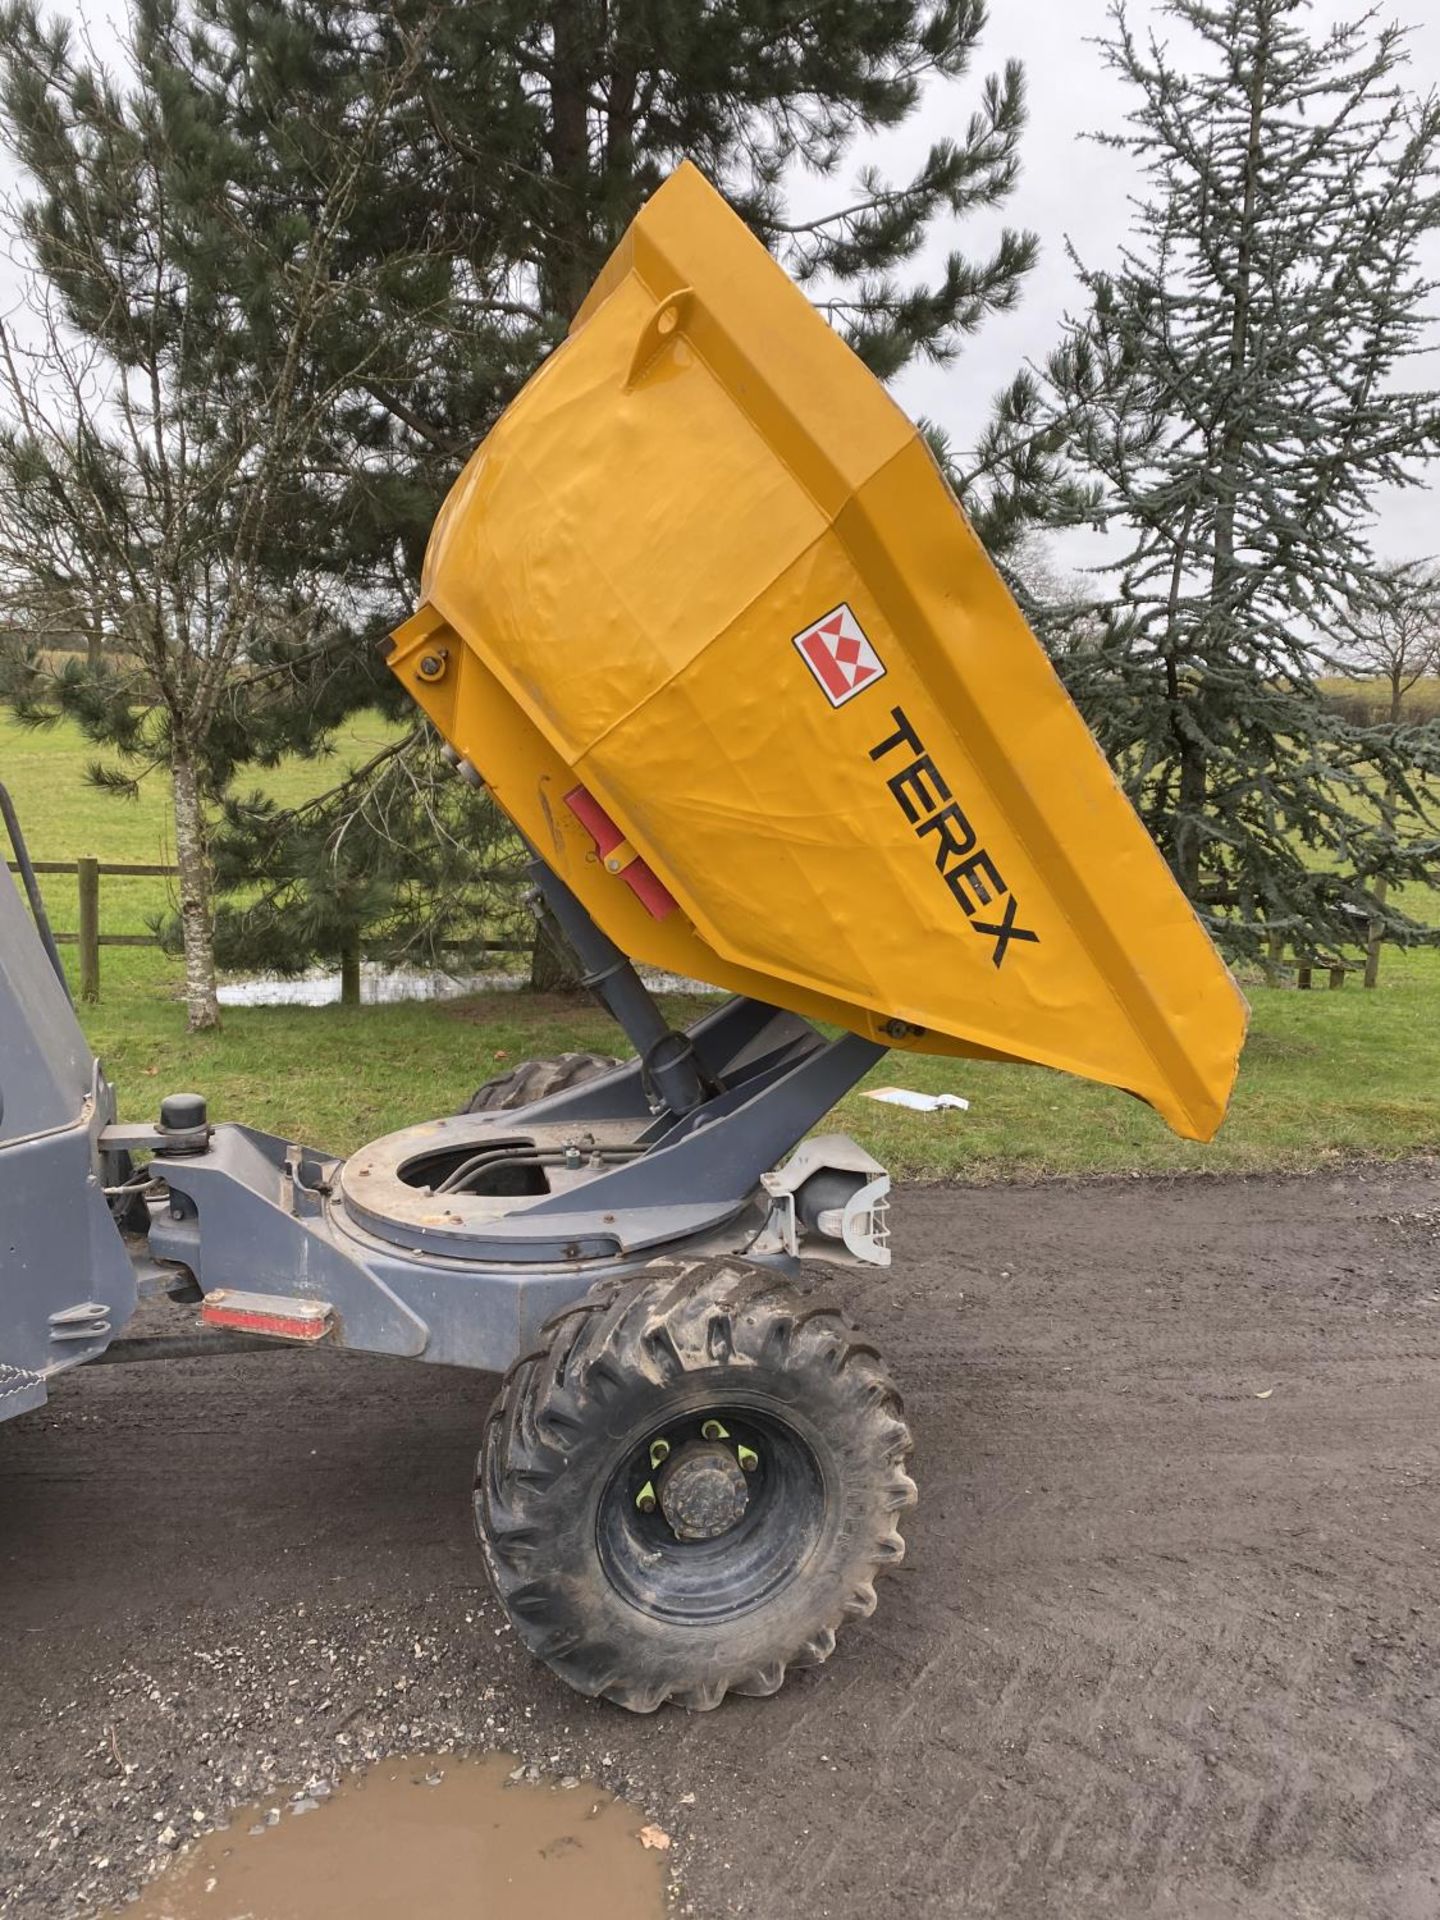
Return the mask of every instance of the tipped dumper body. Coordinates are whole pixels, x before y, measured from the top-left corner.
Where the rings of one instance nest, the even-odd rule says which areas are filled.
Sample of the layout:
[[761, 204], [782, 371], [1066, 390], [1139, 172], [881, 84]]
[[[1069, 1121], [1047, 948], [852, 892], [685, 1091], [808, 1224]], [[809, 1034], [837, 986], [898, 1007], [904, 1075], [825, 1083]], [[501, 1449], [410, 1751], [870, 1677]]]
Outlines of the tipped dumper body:
[[617, 943], [637, 959], [916, 1051], [1035, 1062], [1126, 1089], [1153, 1105], [1180, 1134], [1208, 1139], [1224, 1115], [1245, 1030], [1243, 999], [959, 508], [918, 431], [695, 169], [686, 164], [650, 198], [601, 274], [564, 344], [544, 363], [469, 462], [438, 518], [427, 553], [421, 610], [397, 632], [389, 663], [519, 828]]

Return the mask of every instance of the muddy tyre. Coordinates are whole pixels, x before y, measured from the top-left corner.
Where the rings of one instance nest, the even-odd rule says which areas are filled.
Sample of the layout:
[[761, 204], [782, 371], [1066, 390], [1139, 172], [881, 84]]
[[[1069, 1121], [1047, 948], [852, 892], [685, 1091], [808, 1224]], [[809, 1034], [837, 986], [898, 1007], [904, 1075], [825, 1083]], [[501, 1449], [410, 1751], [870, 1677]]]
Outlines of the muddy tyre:
[[615, 1058], [587, 1052], [568, 1052], [552, 1058], [522, 1062], [509, 1071], [486, 1082], [474, 1093], [463, 1111], [473, 1113], [514, 1109], [581, 1085], [610, 1071], [619, 1063]]
[[488, 1420], [477, 1469], [475, 1521], [493, 1584], [524, 1644], [576, 1690], [646, 1713], [668, 1700], [693, 1709], [713, 1709], [728, 1692], [765, 1696], [780, 1688], [788, 1668], [826, 1661], [844, 1621], [875, 1609], [875, 1574], [904, 1555], [897, 1518], [916, 1498], [906, 1465], [911, 1443], [899, 1398], [883, 1361], [833, 1308], [817, 1305], [769, 1272], [724, 1259], [665, 1268], [603, 1287], [550, 1324], [548, 1345], [511, 1368]]

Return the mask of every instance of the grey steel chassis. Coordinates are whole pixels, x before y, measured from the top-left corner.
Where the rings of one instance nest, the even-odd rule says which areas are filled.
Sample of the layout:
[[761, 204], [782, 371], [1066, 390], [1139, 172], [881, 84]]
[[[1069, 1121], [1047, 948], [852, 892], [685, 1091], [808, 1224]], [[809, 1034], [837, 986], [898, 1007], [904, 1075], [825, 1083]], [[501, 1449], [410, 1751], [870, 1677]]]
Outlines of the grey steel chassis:
[[[0, 1420], [41, 1403], [56, 1372], [104, 1356], [146, 1293], [197, 1304], [208, 1332], [143, 1342], [156, 1353], [233, 1350], [242, 1337], [326, 1344], [498, 1371], [535, 1347], [545, 1322], [600, 1281], [660, 1260], [732, 1253], [786, 1267], [805, 1255], [888, 1264], [885, 1172], [842, 1135], [799, 1141], [885, 1051], [853, 1034], [828, 1039], [799, 1017], [745, 998], [720, 1004], [683, 1032], [672, 1031], [632, 965], [542, 860], [531, 863], [537, 898], [579, 956], [587, 982], [628, 1034], [638, 1056], [600, 1078], [517, 1110], [440, 1117], [375, 1141], [347, 1159], [236, 1123], [212, 1125], [198, 1095], [170, 1095], [153, 1125], [117, 1124], [115, 1095], [78, 1027], [8, 795], [0, 799], [35, 918], [8, 881], [0, 881]], [[113, 1358], [139, 1358], [142, 1342], [116, 1342]]]

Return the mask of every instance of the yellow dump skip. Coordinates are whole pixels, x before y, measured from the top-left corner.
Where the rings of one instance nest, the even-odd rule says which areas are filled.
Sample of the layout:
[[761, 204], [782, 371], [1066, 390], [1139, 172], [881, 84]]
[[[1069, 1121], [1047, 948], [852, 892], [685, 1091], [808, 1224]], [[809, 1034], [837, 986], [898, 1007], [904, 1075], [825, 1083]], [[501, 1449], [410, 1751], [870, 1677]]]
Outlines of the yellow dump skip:
[[390, 664], [452, 744], [480, 770], [511, 817], [630, 955], [908, 1048], [1038, 1062], [1127, 1089], [1153, 1104], [1179, 1133], [1208, 1138], [1224, 1113], [1244, 1032], [1244, 1003], [958, 507], [916, 430], [694, 168], [684, 165], [643, 208], [590, 294], [565, 345], [545, 363], [471, 460], [438, 518], [427, 556], [421, 610], [398, 631]]

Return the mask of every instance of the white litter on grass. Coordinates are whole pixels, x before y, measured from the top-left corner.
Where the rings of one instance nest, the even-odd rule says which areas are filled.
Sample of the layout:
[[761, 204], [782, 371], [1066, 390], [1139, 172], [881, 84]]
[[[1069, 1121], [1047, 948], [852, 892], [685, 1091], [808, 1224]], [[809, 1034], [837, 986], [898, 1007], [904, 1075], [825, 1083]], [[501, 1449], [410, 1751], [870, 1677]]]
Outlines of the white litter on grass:
[[864, 1097], [922, 1112], [946, 1110], [969, 1111], [970, 1102], [961, 1096], [945, 1093], [932, 1095], [897, 1087], [884, 1087], [864, 1090]]

